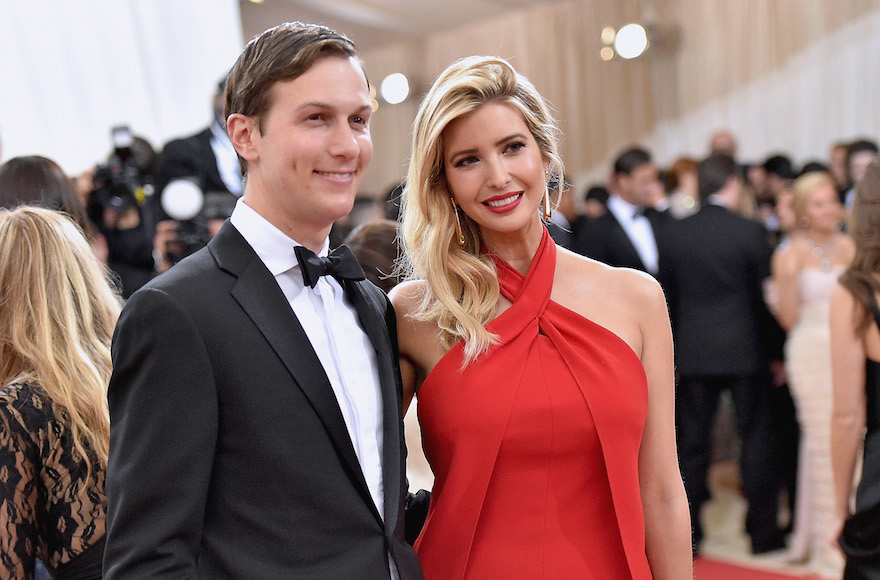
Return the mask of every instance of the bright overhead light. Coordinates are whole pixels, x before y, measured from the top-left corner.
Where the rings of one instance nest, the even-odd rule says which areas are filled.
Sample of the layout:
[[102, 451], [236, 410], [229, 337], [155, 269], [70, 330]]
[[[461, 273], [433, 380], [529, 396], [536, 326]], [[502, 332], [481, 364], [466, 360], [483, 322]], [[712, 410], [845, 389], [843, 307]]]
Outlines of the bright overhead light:
[[644, 27], [638, 24], [627, 24], [619, 29], [614, 40], [614, 47], [616, 52], [624, 59], [630, 59], [638, 57], [645, 51], [648, 46], [647, 34]]
[[407, 77], [401, 73], [394, 73], [389, 75], [382, 81], [380, 91], [383, 99], [390, 104], [398, 104], [402, 102], [408, 97], [410, 89]]

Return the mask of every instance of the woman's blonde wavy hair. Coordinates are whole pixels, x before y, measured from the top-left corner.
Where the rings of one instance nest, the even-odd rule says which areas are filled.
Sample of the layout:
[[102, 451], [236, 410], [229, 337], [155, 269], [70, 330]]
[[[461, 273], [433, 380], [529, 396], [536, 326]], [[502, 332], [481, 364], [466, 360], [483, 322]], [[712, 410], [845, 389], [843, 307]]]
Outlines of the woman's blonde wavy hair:
[[94, 464], [106, 469], [110, 431], [107, 390], [111, 369], [110, 343], [120, 308], [118, 294], [110, 284], [107, 272], [95, 256], [81, 229], [69, 218], [54, 210], [23, 206], [12, 210], [0, 210], [0, 377], [1, 385], [31, 381], [39, 384], [58, 410], [68, 415], [76, 453], [85, 460], [90, 476]]
[[442, 134], [449, 123], [488, 103], [509, 105], [519, 111], [548, 165], [548, 183], [561, 182], [563, 167], [558, 151], [559, 130], [548, 103], [525, 77], [516, 72], [507, 61], [499, 57], [473, 56], [458, 60], [441, 73], [424, 99], [414, 122], [410, 164], [402, 200], [402, 254], [400, 268], [407, 278], [425, 280], [427, 289], [414, 316], [421, 320], [437, 320], [443, 344], [448, 348], [459, 340], [464, 340], [465, 365], [473, 361], [498, 340], [484, 327], [492, 318], [500, 293], [496, 270], [490, 258], [480, 253], [481, 241], [477, 224], [462, 211], [457, 211], [466, 240], [464, 246], [459, 246], [451, 194], [446, 183]]

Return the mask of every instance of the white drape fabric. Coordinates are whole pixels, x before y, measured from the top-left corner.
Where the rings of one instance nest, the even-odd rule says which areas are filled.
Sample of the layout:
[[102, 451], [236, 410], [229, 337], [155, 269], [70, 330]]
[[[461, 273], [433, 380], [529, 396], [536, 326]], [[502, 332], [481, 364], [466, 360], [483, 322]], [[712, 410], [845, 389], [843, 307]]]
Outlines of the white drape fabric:
[[110, 127], [127, 123], [135, 134], [146, 137], [157, 150], [170, 138], [186, 135], [208, 126], [212, 117], [211, 98], [218, 84], [242, 49], [242, 31], [237, 0], [39, 0], [0, 0], [0, 136], [4, 160], [18, 155], [41, 154], [55, 159], [71, 175], [105, 159], [111, 150]]

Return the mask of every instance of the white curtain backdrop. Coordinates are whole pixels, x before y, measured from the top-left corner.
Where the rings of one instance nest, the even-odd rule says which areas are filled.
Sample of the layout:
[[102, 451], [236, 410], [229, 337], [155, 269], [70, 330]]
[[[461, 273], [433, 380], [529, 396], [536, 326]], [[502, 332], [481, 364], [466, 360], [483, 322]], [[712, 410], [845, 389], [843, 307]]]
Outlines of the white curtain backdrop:
[[[682, 154], [699, 158], [707, 153], [710, 133], [723, 127], [731, 130], [739, 140], [739, 157], [745, 162], [757, 162], [776, 152], [789, 153], [797, 164], [826, 157], [832, 143], [861, 137], [880, 138], [880, 0], [599, 0], [577, 0], [547, 4], [431, 36], [419, 42], [370, 50], [363, 56], [373, 80], [401, 70], [414, 78], [414, 97], [401, 105], [380, 107], [372, 122], [375, 153], [364, 187], [367, 192], [380, 193], [403, 177], [409, 149], [409, 129], [422, 93], [445, 66], [458, 58], [472, 54], [496, 54], [508, 58], [553, 104], [565, 137], [561, 147], [565, 164], [579, 197], [587, 183], [606, 179], [611, 160], [625, 147], [637, 142], [650, 148], [660, 166], [669, 164]], [[634, 20], [678, 28], [681, 43], [673, 50], [649, 52], [646, 58], [605, 63], [599, 59], [599, 33], [605, 25], [619, 26]]]
[[863, 137], [880, 140], [880, 11], [867, 14], [824, 37], [817, 37], [803, 50], [794, 54], [777, 68], [737, 86], [727, 93], [716, 97], [675, 119], [659, 121], [654, 131], [645, 141], [654, 148], [661, 163], [671, 163], [679, 154], [701, 155], [706, 153], [710, 130], [728, 127], [739, 137], [739, 157], [744, 161], [759, 162], [775, 152], [788, 153], [797, 164], [812, 160], [826, 160], [832, 143]]
[[129, 125], [133, 133], [146, 138], [157, 150], [170, 138], [192, 133], [211, 122], [211, 98], [218, 82], [226, 73], [243, 47], [238, 0], [0, 0], [0, 143], [3, 160], [22, 155], [39, 154], [55, 159], [69, 174], [75, 174], [105, 159], [111, 150], [110, 127], [122, 124]]

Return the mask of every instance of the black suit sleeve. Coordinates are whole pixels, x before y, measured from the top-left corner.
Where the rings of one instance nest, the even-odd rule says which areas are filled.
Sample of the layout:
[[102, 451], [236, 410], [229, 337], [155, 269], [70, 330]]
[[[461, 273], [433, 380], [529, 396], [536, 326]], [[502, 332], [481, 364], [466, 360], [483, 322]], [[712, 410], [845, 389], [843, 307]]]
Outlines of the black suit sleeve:
[[104, 578], [148, 578], [192, 576], [195, 572], [218, 428], [218, 404], [211, 366], [200, 334], [189, 314], [161, 290], [145, 289], [135, 294], [123, 310], [113, 341], [112, 354], [114, 366], [108, 394], [111, 417], [111, 435], [106, 487], [108, 496], [107, 537], [104, 561]]
[[[431, 492], [426, 490], [420, 490], [414, 494], [407, 493], [404, 505], [405, 514], [404, 518], [404, 531], [405, 541], [412, 546], [418, 537], [425, 522], [430, 504]], [[399, 361], [399, 349], [397, 337], [396, 314], [390, 301], [386, 296], [385, 301], [385, 321], [389, 334], [397, 384], [401, 385]]]

